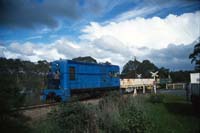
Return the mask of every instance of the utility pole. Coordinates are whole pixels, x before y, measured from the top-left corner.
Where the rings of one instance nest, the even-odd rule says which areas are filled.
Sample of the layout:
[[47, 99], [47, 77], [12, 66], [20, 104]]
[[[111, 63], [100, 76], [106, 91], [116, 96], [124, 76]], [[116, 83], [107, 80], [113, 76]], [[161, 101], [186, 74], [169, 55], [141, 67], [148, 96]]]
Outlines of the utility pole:
[[133, 62], [135, 63], [134, 66], [133, 71], [134, 69], [134, 78], [136, 78], [136, 71], [137, 67], [136, 62], [137, 60], [135, 55], [134, 58]]
[[142, 74], [137, 74], [137, 78], [140, 79], [140, 84], [142, 84], [143, 91], [143, 95], [145, 92], [145, 86], [143, 80], [140, 78], [142, 78]]

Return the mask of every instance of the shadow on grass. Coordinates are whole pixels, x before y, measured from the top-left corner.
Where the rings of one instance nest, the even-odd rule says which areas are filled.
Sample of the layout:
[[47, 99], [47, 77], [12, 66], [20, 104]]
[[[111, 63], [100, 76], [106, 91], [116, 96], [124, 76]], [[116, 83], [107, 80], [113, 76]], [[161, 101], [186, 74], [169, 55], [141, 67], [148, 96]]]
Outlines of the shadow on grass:
[[188, 103], [166, 103], [164, 104], [166, 108], [169, 112], [177, 115], [190, 116], [195, 116], [197, 115], [193, 109], [192, 104]]

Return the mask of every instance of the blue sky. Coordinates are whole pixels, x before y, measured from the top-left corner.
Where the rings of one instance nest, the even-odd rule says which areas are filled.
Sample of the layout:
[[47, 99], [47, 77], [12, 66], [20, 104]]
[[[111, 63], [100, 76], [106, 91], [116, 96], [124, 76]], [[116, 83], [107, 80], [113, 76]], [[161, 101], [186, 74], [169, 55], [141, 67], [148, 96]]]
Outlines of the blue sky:
[[[61, 58], [65, 58], [69, 59], [80, 56], [91, 56], [95, 58], [99, 61], [109, 61], [122, 67], [130, 59], [135, 56], [140, 60], [148, 59], [160, 67], [167, 67], [172, 70], [187, 69], [193, 69], [193, 65], [191, 65], [188, 56], [193, 50], [194, 42], [200, 35], [200, 0], [72, 0], [21, 0], [17, 1], [9, 0], [0, 0], [0, 56], [8, 58], [19, 58], [25, 60], [35, 61], [44, 59], [50, 61]], [[171, 48], [176, 49], [176, 52], [171, 52], [170, 57], [166, 51], [171, 50]]]

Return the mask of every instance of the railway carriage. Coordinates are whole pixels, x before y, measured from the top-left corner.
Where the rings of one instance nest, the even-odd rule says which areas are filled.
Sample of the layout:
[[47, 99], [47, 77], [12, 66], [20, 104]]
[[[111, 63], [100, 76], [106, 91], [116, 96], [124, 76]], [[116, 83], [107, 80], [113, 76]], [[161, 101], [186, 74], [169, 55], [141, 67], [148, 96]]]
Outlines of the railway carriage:
[[[42, 101], [46, 101], [48, 99], [54, 99], [58, 101], [66, 101], [70, 98], [72, 94], [77, 93], [96, 91], [105, 91], [113, 89], [119, 89], [120, 87], [119, 70], [119, 66], [106, 64], [86, 63], [82, 62], [78, 62], [70, 60], [59, 60], [52, 62], [50, 66], [51, 67], [47, 77], [48, 81], [48, 83], [47, 88], [44, 89], [41, 94], [41, 99]], [[55, 75], [57, 75], [57, 78], [55, 78]]]

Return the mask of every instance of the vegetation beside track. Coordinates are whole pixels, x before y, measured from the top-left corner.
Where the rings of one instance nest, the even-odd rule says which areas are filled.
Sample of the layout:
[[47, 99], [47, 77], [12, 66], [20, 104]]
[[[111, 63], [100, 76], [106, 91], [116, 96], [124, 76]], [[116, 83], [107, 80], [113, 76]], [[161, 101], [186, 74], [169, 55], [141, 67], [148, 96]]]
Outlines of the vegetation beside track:
[[57, 109], [48, 114], [48, 117], [44, 120], [37, 121], [37, 123], [33, 123], [33, 132], [70, 132], [98, 132], [102, 133], [107, 132], [138, 132], [169, 133], [173, 132], [176, 133], [196, 133], [200, 131], [200, 120], [195, 113], [192, 108], [191, 103], [187, 102], [184, 97], [175, 96], [171, 95], [142, 95], [134, 97], [132, 96], [122, 97], [115, 93], [113, 93], [99, 101], [99, 104], [95, 105], [91, 104], [83, 104], [79, 102], [65, 104], [61, 104]]

